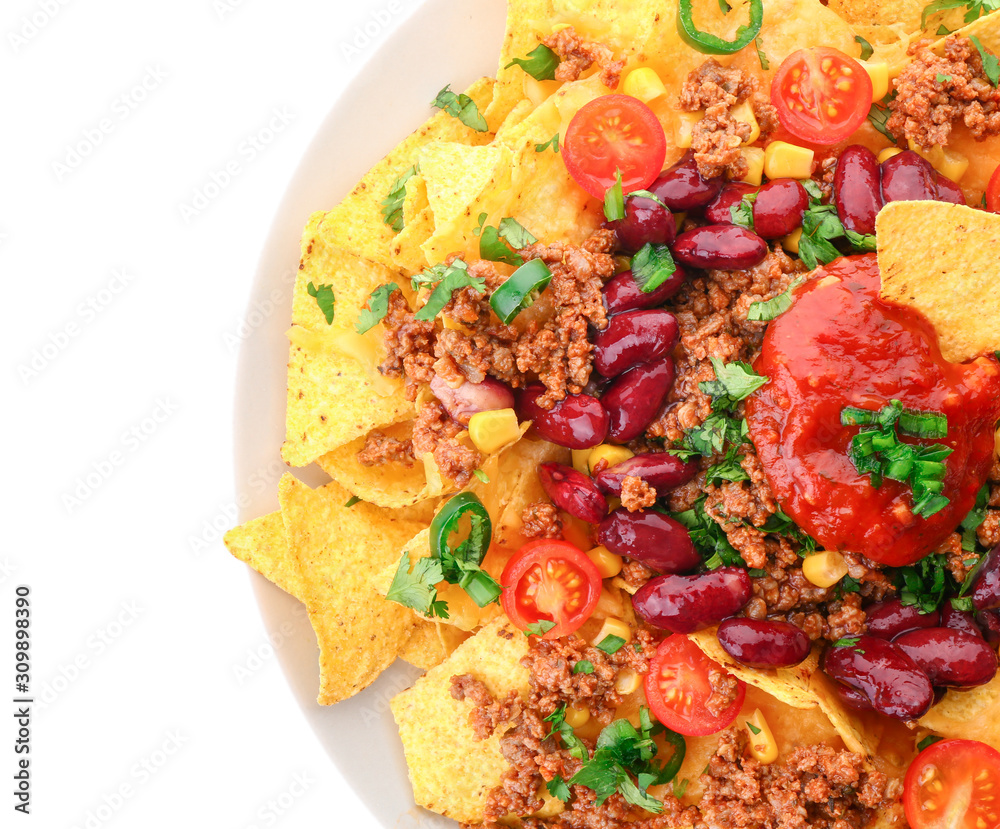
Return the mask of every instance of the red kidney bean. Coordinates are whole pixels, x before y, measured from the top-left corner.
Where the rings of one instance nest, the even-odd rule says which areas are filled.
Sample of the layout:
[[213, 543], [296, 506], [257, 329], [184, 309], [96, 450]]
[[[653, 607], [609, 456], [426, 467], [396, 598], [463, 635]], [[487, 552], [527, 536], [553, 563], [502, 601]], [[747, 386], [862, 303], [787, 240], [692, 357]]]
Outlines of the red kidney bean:
[[849, 145], [838, 158], [834, 179], [834, 196], [837, 212], [845, 228], [860, 234], [875, 234], [875, 217], [883, 205], [881, 186], [881, 171], [876, 155], [866, 147], [859, 145]]
[[626, 443], [641, 436], [657, 415], [668, 393], [674, 378], [674, 363], [668, 356], [659, 360], [637, 366], [618, 377], [603, 395], [601, 401], [608, 415], [608, 438], [615, 443]]
[[873, 710], [871, 702], [863, 692], [855, 688], [837, 682], [833, 682], [833, 686], [835, 691], [843, 703], [854, 710], [863, 711]]
[[703, 178], [698, 171], [693, 151], [688, 151], [674, 166], [663, 172], [648, 188], [672, 211], [684, 212], [696, 210], [705, 206], [717, 196], [725, 184], [725, 175], [709, 179]]
[[801, 662], [809, 655], [811, 644], [809, 637], [799, 628], [789, 622], [763, 619], [731, 618], [724, 621], [719, 625], [717, 636], [720, 644], [727, 653], [743, 665], [762, 668], [790, 667]]
[[679, 234], [672, 248], [675, 258], [686, 265], [704, 269], [720, 269], [733, 270], [750, 268], [760, 263], [765, 257], [768, 251], [767, 243], [761, 237], [744, 227], [733, 225], [712, 225], [692, 229]]
[[607, 224], [614, 231], [623, 250], [629, 253], [635, 253], [646, 244], [671, 244], [676, 236], [676, 224], [672, 213], [663, 206], [648, 198], [626, 196], [624, 218]]
[[960, 186], [955, 182], [949, 178], [936, 172], [935, 180], [937, 191], [937, 200], [944, 202], [962, 205], [966, 205], [966, 201], [964, 193]]
[[974, 615], [975, 620], [980, 627], [984, 638], [991, 646], [996, 647], [1000, 642], [1000, 612], [993, 610], [986, 610], [984, 611], [977, 611]]
[[974, 578], [971, 595], [976, 610], [982, 610], [1000, 608], [1000, 544], [991, 550], [977, 567], [978, 571]]
[[480, 412], [514, 407], [514, 395], [509, 386], [491, 377], [486, 377], [481, 383], [463, 382], [458, 388], [453, 388], [436, 374], [430, 383], [431, 390], [452, 417], [461, 424], [467, 425], [473, 414]]
[[676, 456], [667, 452], [640, 454], [598, 472], [595, 479], [598, 489], [608, 495], [620, 496], [623, 482], [626, 476], [634, 476], [640, 478], [655, 489], [658, 496], [664, 496], [677, 487], [691, 480], [697, 475], [699, 464], [694, 461], [683, 461]]
[[701, 561], [686, 528], [674, 519], [662, 513], [652, 510], [643, 510], [632, 513], [621, 507], [611, 512], [599, 525], [598, 542], [613, 552], [640, 562], [659, 572], [670, 573], [680, 573], [693, 570]]
[[901, 200], [934, 200], [937, 195], [937, 187], [934, 180], [935, 171], [928, 161], [912, 150], [904, 150], [881, 163], [881, 172], [882, 194], [885, 203]]
[[965, 688], [978, 686], [990, 681], [996, 673], [998, 665], [996, 652], [979, 636], [955, 629], [941, 627], [911, 631], [893, 640], [893, 644], [905, 653], [928, 675], [935, 686]]
[[605, 284], [602, 292], [604, 297], [605, 306], [609, 314], [616, 314], [632, 310], [657, 307], [676, 294], [685, 280], [688, 272], [677, 263], [674, 273], [652, 292], [644, 293], [633, 278], [631, 270], [618, 274]]
[[605, 497], [597, 488], [592, 479], [569, 466], [553, 462], [540, 464], [539, 476], [543, 489], [556, 506], [573, 516], [589, 523], [598, 523], [608, 514], [608, 505]]
[[531, 420], [535, 428], [542, 437], [558, 445], [573, 449], [583, 449], [595, 446], [603, 442], [607, 435], [609, 420], [608, 414], [601, 402], [595, 398], [584, 394], [570, 395], [555, 404], [551, 410], [544, 410], [536, 404], [537, 398], [545, 391], [541, 383], [533, 383], [522, 389], [517, 397], [517, 412], [520, 420]]
[[721, 225], [734, 223], [732, 217], [731, 208], [737, 205], [745, 195], [757, 192], [758, 186], [742, 182], [729, 182], [719, 194], [705, 209], [705, 217], [709, 223]]
[[886, 640], [890, 640], [903, 633], [914, 629], [936, 627], [940, 625], [940, 614], [937, 610], [923, 615], [915, 605], [903, 605], [900, 599], [893, 599], [873, 604], [867, 611], [867, 631], [870, 635]]
[[765, 239], [773, 239], [787, 235], [801, 225], [803, 215], [809, 204], [809, 197], [803, 186], [796, 180], [787, 178], [770, 180], [760, 188], [753, 205], [754, 229], [759, 236]]
[[950, 601], [946, 600], [941, 607], [941, 616], [940, 623], [942, 627], [960, 630], [978, 637], [982, 639], [983, 635], [971, 612], [955, 610]]
[[863, 692], [875, 710], [887, 716], [903, 720], [915, 720], [924, 715], [934, 702], [934, 690], [928, 676], [914, 661], [895, 645], [873, 636], [862, 635], [855, 644], [830, 647], [824, 654], [823, 669], [833, 679]]
[[746, 570], [739, 567], [723, 567], [707, 573], [695, 575], [661, 575], [650, 580], [634, 594], [632, 601], [637, 615], [652, 626], [676, 633], [689, 633], [706, 628], [731, 616], [743, 608], [752, 596], [751, 580]]
[[652, 309], [629, 311], [613, 316], [605, 329], [592, 338], [594, 366], [599, 373], [606, 377], [616, 377], [635, 365], [650, 362], [670, 353], [677, 342], [679, 330], [676, 318], [670, 311]]

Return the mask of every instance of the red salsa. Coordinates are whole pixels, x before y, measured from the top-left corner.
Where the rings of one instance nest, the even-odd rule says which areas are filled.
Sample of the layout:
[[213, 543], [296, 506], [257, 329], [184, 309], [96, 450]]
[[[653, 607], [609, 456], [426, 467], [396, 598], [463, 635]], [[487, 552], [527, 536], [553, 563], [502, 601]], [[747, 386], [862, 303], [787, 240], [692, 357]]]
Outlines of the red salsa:
[[[967, 364], [950, 364], [943, 359], [932, 327], [920, 313], [879, 300], [880, 279], [875, 254], [838, 259], [815, 273], [814, 279], [797, 289], [795, 304], [769, 326], [755, 369], [771, 379], [745, 404], [749, 430], [769, 481], [784, 511], [826, 549], [849, 550], [890, 566], [910, 564], [936, 549], [970, 510], [991, 466], [994, 449], [994, 426], [1000, 414], [1000, 367], [993, 358], [982, 358]], [[951, 500], [943, 509], [925, 518], [913, 514], [913, 493], [909, 484], [886, 479], [876, 490], [868, 475], [859, 475], [847, 453], [858, 426], [841, 426], [840, 412], [847, 406], [878, 410], [898, 398], [905, 408], [946, 414], [949, 434], [937, 441], [954, 449], [945, 462], [944, 494]]]

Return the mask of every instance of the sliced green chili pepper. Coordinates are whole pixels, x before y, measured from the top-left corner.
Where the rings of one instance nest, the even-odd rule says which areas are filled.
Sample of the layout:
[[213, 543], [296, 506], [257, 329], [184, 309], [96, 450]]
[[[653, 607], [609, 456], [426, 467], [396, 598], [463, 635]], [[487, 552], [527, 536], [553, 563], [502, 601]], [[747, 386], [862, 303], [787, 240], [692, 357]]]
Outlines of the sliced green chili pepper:
[[677, 24], [680, 35], [687, 44], [703, 53], [710, 54], [731, 54], [739, 51], [753, 42], [761, 31], [763, 19], [763, 0], [749, 0], [749, 25], [740, 26], [733, 41], [728, 41], [709, 33], [703, 32], [697, 28], [693, 20], [692, 0], [679, 0]]
[[534, 259], [519, 267], [490, 297], [490, 305], [503, 323], [508, 324], [523, 310], [530, 307], [539, 293], [549, 284], [552, 275], [550, 270], [542, 260]]
[[[450, 499], [432, 520], [430, 528], [430, 547], [432, 557], [440, 559], [444, 580], [450, 583], [457, 584], [481, 607], [498, 600], [502, 588], [491, 575], [480, 568], [489, 546], [492, 534], [492, 525], [488, 511], [477, 496], [470, 492], [462, 492]], [[459, 530], [459, 522], [467, 515], [470, 523], [469, 535], [453, 548], [450, 543], [451, 535]]]

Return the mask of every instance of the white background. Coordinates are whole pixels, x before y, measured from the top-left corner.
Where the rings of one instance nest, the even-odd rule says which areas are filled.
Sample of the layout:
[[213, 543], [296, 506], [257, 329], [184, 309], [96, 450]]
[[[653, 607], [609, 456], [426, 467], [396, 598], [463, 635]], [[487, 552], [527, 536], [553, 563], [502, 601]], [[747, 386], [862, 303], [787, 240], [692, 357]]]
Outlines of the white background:
[[[231, 432], [236, 361], [252, 275], [275, 209], [303, 152], [332, 103], [388, 34], [420, 4], [413, 0], [6, 0], [0, 12], [0, 251], [4, 461], [0, 581], [0, 826], [65, 827], [377, 827], [328, 760], [296, 705], [267, 639], [244, 566], [226, 554], [219, 531], [235, 519]], [[32, 692], [37, 702], [31, 729], [32, 815], [14, 813], [14, 597], [16, 585], [30, 585], [32, 608]]]

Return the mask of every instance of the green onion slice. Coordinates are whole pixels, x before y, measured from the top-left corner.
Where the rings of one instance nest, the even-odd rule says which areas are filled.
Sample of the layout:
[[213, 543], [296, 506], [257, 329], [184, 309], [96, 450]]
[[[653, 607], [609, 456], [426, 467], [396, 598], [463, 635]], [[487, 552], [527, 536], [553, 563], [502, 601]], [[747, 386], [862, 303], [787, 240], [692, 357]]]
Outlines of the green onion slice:
[[490, 296], [490, 305], [503, 323], [508, 324], [523, 310], [531, 306], [539, 294], [551, 281], [552, 274], [547, 265], [540, 259], [533, 259], [520, 267]]

